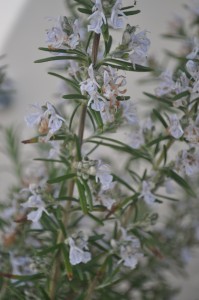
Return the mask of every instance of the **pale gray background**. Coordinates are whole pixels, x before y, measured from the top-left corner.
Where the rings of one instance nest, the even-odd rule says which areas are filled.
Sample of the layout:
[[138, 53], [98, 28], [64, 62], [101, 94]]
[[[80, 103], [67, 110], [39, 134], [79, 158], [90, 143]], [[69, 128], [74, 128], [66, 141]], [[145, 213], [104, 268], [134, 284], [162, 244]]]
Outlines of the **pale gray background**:
[[[21, 139], [29, 137], [30, 133], [25, 130], [24, 116], [28, 109], [28, 105], [32, 103], [39, 102], [43, 103], [47, 100], [51, 101], [55, 103], [56, 99], [53, 95], [57, 89], [58, 80], [46, 74], [46, 69], [50, 64], [34, 64], [33, 61], [41, 57], [45, 57], [46, 53], [38, 50], [38, 46], [44, 46], [45, 30], [49, 25], [45, 17], [52, 16], [57, 16], [67, 14], [66, 9], [62, 0], [0, 0], [0, 54], [6, 53], [7, 55], [5, 62], [9, 64], [8, 73], [11, 78], [15, 81], [16, 92], [15, 103], [11, 110], [4, 111], [0, 111], [0, 125], [13, 124], [20, 127]], [[150, 54], [154, 53], [157, 57], [162, 58], [162, 48], [173, 48], [174, 45], [160, 39], [160, 33], [165, 32], [168, 27], [167, 23], [171, 18], [174, 13], [183, 13], [182, 4], [186, 1], [178, 0], [139, 0], [138, 7], [143, 11], [132, 19], [131, 25], [139, 25], [141, 29], [148, 29], [151, 42], [151, 47]], [[199, 255], [197, 256], [195, 251], [192, 259], [187, 269], [191, 276], [190, 279], [179, 280], [175, 278], [175, 282], [180, 283], [182, 287], [182, 294], [176, 299], [181, 300], [199, 300], [199, 278], [198, 274], [199, 268]], [[0, 183], [1, 195], [5, 192], [6, 188], [13, 179], [12, 174], [8, 172], [4, 172], [2, 167], [1, 167], [0, 178]], [[136, 83], [132, 89], [132, 93], [134, 100], [139, 100], [142, 90]], [[5, 159], [5, 156], [0, 155], [1, 166], [4, 166], [8, 163]], [[22, 146], [27, 148], [24, 150], [29, 154], [30, 146]], [[153, 90], [152, 85], [144, 89]], [[132, 2], [123, 0], [124, 5]], [[133, 85], [131, 76], [129, 87]]]

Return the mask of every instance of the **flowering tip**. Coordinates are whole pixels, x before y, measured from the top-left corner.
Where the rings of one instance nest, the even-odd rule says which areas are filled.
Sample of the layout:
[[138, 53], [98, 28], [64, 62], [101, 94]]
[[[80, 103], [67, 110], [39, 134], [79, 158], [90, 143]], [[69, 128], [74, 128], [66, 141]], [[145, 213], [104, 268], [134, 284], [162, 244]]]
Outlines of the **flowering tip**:
[[3, 237], [3, 243], [4, 247], [9, 247], [11, 246], [16, 242], [17, 234], [18, 233], [14, 232], [10, 234]]
[[14, 220], [15, 223], [23, 223], [27, 222], [27, 216], [25, 215], [21, 215], [23, 216], [20, 216], [15, 219]]
[[148, 249], [155, 255], [153, 256], [155, 256], [160, 259], [162, 259], [160, 260], [164, 259], [164, 257], [162, 253], [161, 254], [160, 250], [154, 247], [152, 247]]
[[21, 141], [22, 142], [20, 143], [27, 144], [37, 143], [39, 139], [38, 137], [35, 137], [33, 138]]
[[73, 273], [72, 272], [68, 272], [67, 275], [69, 281], [72, 281], [73, 279]]

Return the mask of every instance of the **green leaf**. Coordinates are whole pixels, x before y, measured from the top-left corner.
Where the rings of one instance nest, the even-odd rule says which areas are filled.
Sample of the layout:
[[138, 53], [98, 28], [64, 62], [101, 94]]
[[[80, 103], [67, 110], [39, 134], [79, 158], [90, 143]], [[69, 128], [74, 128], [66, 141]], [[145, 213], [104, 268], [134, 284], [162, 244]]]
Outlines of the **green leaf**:
[[123, 185], [130, 190], [134, 192], [135, 192], [134, 188], [132, 187], [126, 182], [121, 178], [118, 176], [114, 174], [112, 174], [113, 176], [114, 182], [116, 180], [118, 182]]
[[78, 8], [78, 11], [84, 14], [92, 15], [90, 14], [92, 14], [92, 10], [83, 8]]
[[172, 139], [171, 136], [164, 136], [160, 135], [159, 137], [153, 140], [146, 144], [146, 147], [150, 147], [160, 142], [168, 139]]
[[166, 145], [163, 145], [164, 161], [164, 166], [166, 164], [167, 160], [167, 149]]
[[76, 152], [77, 160], [80, 161], [82, 160], [81, 151], [81, 147], [79, 137], [76, 135], [74, 135], [74, 137], [76, 145]]
[[60, 247], [60, 246], [61, 245], [57, 244], [51, 247], [46, 247], [44, 248], [40, 251], [39, 251], [35, 253], [39, 256], [42, 256], [48, 254], [48, 253], [52, 253]]
[[71, 115], [69, 125], [69, 129], [71, 132], [72, 123], [76, 113], [78, 109], [81, 105], [81, 103], [78, 103], [78, 104], [73, 111], [73, 113]]
[[21, 281], [31, 281], [41, 279], [46, 277], [47, 276], [43, 273], [39, 273], [32, 275], [23, 275], [9, 274], [0, 272], [0, 277], [3, 277], [11, 279], [15, 279]]
[[39, 289], [42, 295], [42, 299], [45, 300], [51, 300], [47, 293], [43, 288], [44, 287], [39, 286]]
[[153, 113], [159, 120], [165, 128], [168, 128], [168, 126], [166, 122], [159, 112], [155, 109], [153, 109]]
[[159, 137], [146, 144], [146, 147], [150, 147], [162, 141], [172, 139], [170, 135], [162, 136], [161, 134]]
[[[135, 149], [127, 145], [126, 144], [116, 140], [102, 136], [98, 137], [93, 137], [88, 140], [84, 141], [86, 142], [95, 143], [101, 145], [107, 146], [114, 149], [119, 151], [123, 151], [132, 155], [138, 158], [143, 158], [149, 161], [151, 161], [151, 159], [148, 153], [143, 152], [140, 150]], [[111, 142], [111, 144], [103, 142], [102, 140], [106, 140], [110, 142]], [[92, 140], [96, 138], [100, 139], [100, 141], [98, 141]], [[117, 145], [114, 145], [115, 143]], [[113, 142], [114, 144], [112, 144]]]
[[128, 96], [118, 96], [116, 97], [118, 101], [126, 101], [130, 99], [132, 97]]
[[91, 112], [92, 108], [91, 110], [88, 106], [87, 112], [92, 124], [94, 132], [95, 130], [96, 132], [96, 127], [95, 122], [93, 116]]
[[151, 99], [156, 101], [161, 102], [166, 105], [173, 106], [172, 100], [168, 98], [164, 97], [159, 97], [149, 93], [146, 92], [142, 93]]
[[152, 69], [148, 67], [143, 66], [135, 64], [135, 69], [131, 62], [128, 62], [123, 60], [108, 58], [101, 62], [101, 64], [109, 66], [110, 64], [110, 66], [115, 68], [124, 70], [129, 71], [143, 72], [147, 72], [152, 71]]
[[76, 183], [78, 190], [79, 194], [80, 202], [81, 207], [84, 214], [88, 214], [87, 201], [86, 199], [84, 186], [82, 184], [79, 179], [76, 179]]
[[156, 196], [160, 198], [166, 199], [172, 201], [178, 202], [180, 200], [172, 197], [170, 197], [163, 195], [157, 194], [153, 194]]
[[76, 173], [70, 173], [72, 174], [68, 174], [54, 178], [48, 180], [47, 183], [51, 184], [60, 182], [66, 180], [73, 178], [76, 176]]
[[136, 7], [133, 5], [130, 6], [122, 7], [121, 10], [126, 10]]
[[77, 199], [73, 197], [61, 196], [57, 198], [55, 198], [55, 201], [71, 201], [78, 202], [78, 199]]
[[80, 90], [79, 85], [74, 82], [74, 81], [64, 77], [64, 76], [57, 74], [53, 72], [48, 72], [48, 74], [59, 78], [65, 81], [71, 86], [78, 92], [80, 93]]
[[173, 97], [172, 101], [173, 100], [174, 101], [182, 98], [190, 95], [190, 92], [189, 91], [186, 91], [182, 92]]
[[52, 56], [54, 57], [50, 57], [41, 59], [35, 61], [35, 63], [40, 63], [52, 61], [61, 60], [72, 60], [83, 61], [87, 61], [87, 60], [81, 57], [77, 56]]
[[69, 280], [72, 280], [73, 276], [73, 272], [72, 267], [69, 260], [69, 254], [68, 252], [65, 244], [62, 244], [61, 247], [62, 252], [64, 260], [64, 263], [66, 271], [67, 276]]
[[64, 163], [65, 165], [65, 162], [61, 160], [52, 159], [40, 158], [35, 158], [32, 160], [39, 161], [49, 162], [56, 163]]
[[136, 11], [131, 11], [125, 12], [123, 13], [127, 16], [132, 15], [135, 15], [141, 12], [140, 10], [134, 10]]
[[90, 213], [88, 213], [88, 216], [92, 219], [97, 223], [102, 226], [104, 225], [104, 222], [94, 215]]
[[180, 176], [175, 172], [172, 170], [168, 168], [163, 168], [161, 171], [169, 177], [171, 178], [180, 186], [185, 190], [186, 190], [188, 194], [194, 197], [196, 197], [195, 193], [194, 192], [190, 186], [187, 181], [186, 181]]
[[105, 55], [106, 55], [110, 52], [112, 44], [112, 40], [113, 40], [111, 35], [109, 35], [109, 39], [108, 40], [105, 44]]
[[82, 99], [80, 100], [84, 99], [87, 100], [87, 97], [85, 95], [79, 94], [70, 94], [66, 95], [63, 95], [62, 98], [70, 100], [79, 100]]
[[77, 54], [75, 55], [82, 56], [83, 58], [87, 57], [87, 54], [83, 52], [76, 49], [60, 49], [48, 48], [40, 47], [39, 50], [50, 52], [62, 53], [69, 54], [73, 54], [71, 55]]
[[93, 209], [93, 203], [92, 194], [89, 186], [86, 180], [82, 180], [82, 182], [84, 186], [87, 198], [87, 201], [89, 206], [89, 210], [92, 211]]

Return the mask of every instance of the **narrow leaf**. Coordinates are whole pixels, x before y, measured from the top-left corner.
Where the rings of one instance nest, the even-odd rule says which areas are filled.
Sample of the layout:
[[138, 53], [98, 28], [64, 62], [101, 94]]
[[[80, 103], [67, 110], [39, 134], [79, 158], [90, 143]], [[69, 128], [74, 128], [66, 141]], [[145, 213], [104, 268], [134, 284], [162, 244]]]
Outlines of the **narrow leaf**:
[[87, 203], [85, 193], [84, 187], [81, 182], [77, 179], [76, 178], [76, 183], [78, 190], [79, 194], [80, 202], [81, 207], [84, 214], [88, 214]]
[[131, 11], [125, 12], [124, 10], [124, 14], [127, 16], [131, 15], [135, 15], [141, 12], [140, 10], [134, 10], [136, 11]]
[[40, 63], [52, 61], [61, 60], [71, 60], [84, 61], [82, 60], [87, 61], [83, 58], [78, 56], [52, 56], [54, 57], [50, 57], [41, 59], [35, 61], [35, 63]]
[[73, 100], [86, 99], [87, 101], [87, 97], [81, 94], [70, 94], [66, 95], [63, 95], [62, 98], [70, 100], [72, 99]]
[[74, 173], [70, 173], [72, 174], [68, 174], [54, 178], [48, 180], [47, 183], [51, 184], [60, 182], [66, 180], [70, 179], [75, 177], [77, 175]]
[[80, 90], [79, 85], [74, 82], [74, 81], [67, 78], [61, 75], [57, 74], [53, 72], [48, 72], [48, 74], [59, 78], [65, 81], [71, 86], [78, 92], [80, 92]]
[[188, 194], [194, 197], [196, 196], [194, 192], [190, 186], [187, 181], [186, 181], [180, 176], [175, 172], [172, 170], [168, 168], [163, 168], [162, 170], [167, 176], [171, 178], [180, 186], [185, 190], [186, 190]]
[[165, 128], [168, 128], [168, 126], [166, 122], [159, 112], [155, 109], [153, 109], [153, 113], [159, 120]]

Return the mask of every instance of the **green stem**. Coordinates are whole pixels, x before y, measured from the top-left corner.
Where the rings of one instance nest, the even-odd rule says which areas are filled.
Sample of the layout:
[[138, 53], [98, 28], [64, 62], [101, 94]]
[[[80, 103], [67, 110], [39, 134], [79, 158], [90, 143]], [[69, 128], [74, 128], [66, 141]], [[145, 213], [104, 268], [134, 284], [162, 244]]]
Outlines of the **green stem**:
[[[49, 288], [49, 295], [51, 300], [56, 300], [56, 288], [60, 275], [61, 255], [60, 250], [59, 250], [56, 255], [52, 269], [52, 275], [50, 279]], [[78, 135], [80, 149], [81, 149], [83, 138], [84, 133], [86, 116], [87, 110], [87, 104], [83, 103], [79, 122]], [[96, 64], [99, 45], [100, 38], [100, 34], [94, 34], [94, 35], [92, 51], [92, 62], [94, 66]], [[64, 211], [63, 220], [62, 220], [65, 227], [66, 229], [68, 222], [69, 224], [70, 217], [69, 213], [71, 205], [71, 201], [68, 201]], [[69, 180], [68, 189], [68, 197], [73, 197], [75, 182], [73, 178], [70, 182]], [[57, 244], [63, 243], [65, 238], [63, 233], [60, 229], [57, 240]], [[75, 156], [75, 161], [78, 161], [77, 156], [77, 152]]]

